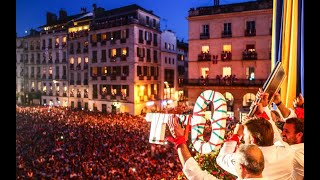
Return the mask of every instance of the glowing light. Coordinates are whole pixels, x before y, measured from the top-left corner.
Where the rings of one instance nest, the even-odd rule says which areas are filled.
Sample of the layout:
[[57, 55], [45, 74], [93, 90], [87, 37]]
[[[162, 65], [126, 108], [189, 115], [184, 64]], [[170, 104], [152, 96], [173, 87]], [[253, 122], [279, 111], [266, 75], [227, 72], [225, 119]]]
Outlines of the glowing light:
[[167, 105], [167, 101], [165, 99], [163, 102], [162, 100], [162, 105], [165, 106]]
[[169, 100], [168, 99], [167, 104], [172, 104], [173, 102], [173, 100]]
[[146, 102], [146, 106], [153, 106], [154, 105], [154, 101], [148, 101], [150, 102]]

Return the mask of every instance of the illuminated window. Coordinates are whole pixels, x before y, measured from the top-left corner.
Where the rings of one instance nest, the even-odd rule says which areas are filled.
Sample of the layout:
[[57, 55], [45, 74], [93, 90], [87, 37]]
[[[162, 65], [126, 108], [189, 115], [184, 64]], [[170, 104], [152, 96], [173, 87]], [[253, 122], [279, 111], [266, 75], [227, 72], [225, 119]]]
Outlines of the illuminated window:
[[107, 38], [107, 37], [106, 33], [103, 33], [101, 37], [103, 39], [101, 40], [106, 40]]
[[78, 57], [77, 63], [80, 64], [81, 64], [81, 57]]
[[201, 51], [202, 49], [202, 53], [209, 53], [209, 46], [202, 46], [202, 47]]
[[72, 56], [70, 59], [70, 64], [72, 64], [73, 66], [74, 62], [74, 58]]
[[89, 59], [88, 57], [85, 57], [84, 61], [86, 62], [84, 63], [88, 63]]
[[97, 76], [97, 67], [92, 67], [92, 74], [93, 76]]
[[254, 75], [254, 67], [246, 67], [246, 78], [250, 80], [253, 80], [255, 76]]
[[98, 35], [94, 34], [92, 36], [91, 42], [97, 42], [97, 36]]
[[223, 45], [223, 51], [231, 52], [231, 45]]
[[52, 70], [53, 72], [51, 65], [49, 68], [49, 74], [52, 75]]
[[62, 39], [62, 42], [65, 43], [66, 43], [66, 39], [67, 39], [65, 35]]
[[116, 49], [112, 49], [111, 52], [111, 56], [114, 57], [118, 54], [117, 53]]
[[59, 37], [56, 37], [55, 40], [55, 45], [59, 45]]
[[223, 67], [223, 76], [227, 76], [231, 75], [231, 67]]
[[102, 72], [103, 76], [106, 76], [107, 74], [107, 67], [102, 67]]
[[63, 86], [65, 87], [63, 89], [65, 93], [67, 90], [67, 86]]
[[127, 54], [127, 49], [126, 48], [122, 48], [121, 51], [123, 53], [120, 53], [124, 56], [128, 55]]

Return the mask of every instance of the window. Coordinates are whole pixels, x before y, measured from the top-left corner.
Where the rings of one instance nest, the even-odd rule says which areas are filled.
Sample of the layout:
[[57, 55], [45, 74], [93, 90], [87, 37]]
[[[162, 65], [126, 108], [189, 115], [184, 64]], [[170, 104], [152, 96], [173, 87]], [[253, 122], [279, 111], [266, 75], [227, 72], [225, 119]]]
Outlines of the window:
[[223, 77], [226, 76], [230, 76], [231, 74], [231, 67], [223, 67], [223, 75], [222, 73]]
[[205, 34], [209, 34], [209, 26], [207, 23], [206, 25], [202, 25], [202, 33]]
[[209, 46], [207, 44], [206, 46], [202, 46], [201, 49], [202, 53], [209, 53]]
[[92, 63], [97, 63], [97, 51], [92, 51]]
[[106, 50], [105, 49], [101, 51], [101, 62], [106, 62]]
[[246, 67], [246, 78], [249, 80], [254, 80], [255, 78], [254, 71], [254, 67]]
[[156, 27], [156, 21], [157, 20], [153, 19], [153, 27]]
[[149, 16], [146, 16], [146, 24], [149, 25], [150, 24], [150, 20]]
[[223, 32], [222, 33], [222, 37], [232, 37], [232, 30], [231, 23], [224, 23]]
[[231, 45], [229, 44], [225, 45], [223, 45], [223, 51], [230, 52], [231, 52]]
[[74, 58], [72, 56], [70, 59], [70, 64], [73, 65], [74, 63]]
[[246, 29], [249, 30], [254, 30], [255, 28], [255, 21], [247, 21], [246, 24]]

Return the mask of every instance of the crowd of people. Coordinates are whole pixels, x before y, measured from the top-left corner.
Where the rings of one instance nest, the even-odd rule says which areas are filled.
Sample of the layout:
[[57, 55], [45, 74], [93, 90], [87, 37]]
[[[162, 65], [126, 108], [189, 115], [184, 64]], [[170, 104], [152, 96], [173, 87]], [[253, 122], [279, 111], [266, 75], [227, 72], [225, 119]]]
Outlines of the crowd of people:
[[[193, 157], [194, 153], [189, 151], [184, 129], [179, 125], [179, 121], [173, 118], [168, 123], [167, 135], [171, 133], [174, 139], [168, 145], [160, 145], [149, 143], [150, 123], [145, 120], [143, 116], [135, 116], [123, 113], [113, 114], [108, 114], [97, 112], [74, 110], [63, 107], [52, 107], [48, 106], [26, 107], [16, 106], [16, 179], [141, 179], [146, 180], [157, 179], [176, 179], [182, 171], [188, 179], [216, 179], [213, 175], [201, 170], [199, 166]], [[227, 131], [233, 131], [225, 141], [216, 159], [217, 164], [225, 170], [241, 179], [251, 178], [264, 179], [304, 179], [304, 99], [301, 94], [294, 100], [294, 108], [288, 108], [282, 104], [280, 95], [276, 93], [273, 98], [273, 104], [277, 106], [276, 110], [271, 108], [267, 93], [262, 93], [261, 89], [257, 94], [257, 98], [261, 99], [254, 116], [242, 123], [227, 125]], [[165, 113], [182, 113], [188, 111], [188, 107], [181, 107], [177, 109], [169, 109]]]
[[37, 106], [39, 107], [24, 107], [16, 106], [16, 179], [97, 179], [101, 180], [106, 179], [174, 179], [181, 170], [181, 166], [175, 153], [172, 149], [171, 144], [163, 145], [151, 144], [149, 141], [150, 123], [146, 121], [143, 117], [126, 114], [105, 114], [97, 112], [83, 111], [77, 111], [65, 108], [59, 107]]

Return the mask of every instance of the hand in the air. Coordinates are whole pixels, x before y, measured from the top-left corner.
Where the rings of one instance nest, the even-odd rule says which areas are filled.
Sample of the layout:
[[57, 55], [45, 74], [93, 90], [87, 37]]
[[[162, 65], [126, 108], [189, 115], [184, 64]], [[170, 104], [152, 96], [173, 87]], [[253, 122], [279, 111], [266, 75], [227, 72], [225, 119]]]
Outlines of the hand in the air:
[[301, 93], [300, 93], [298, 97], [293, 101], [294, 107], [302, 107], [304, 103], [304, 98]]
[[167, 123], [172, 136], [175, 138], [179, 136], [184, 136], [184, 130], [181, 126], [178, 121], [179, 121], [178, 117], [176, 115], [172, 115], [168, 120], [168, 123]]

